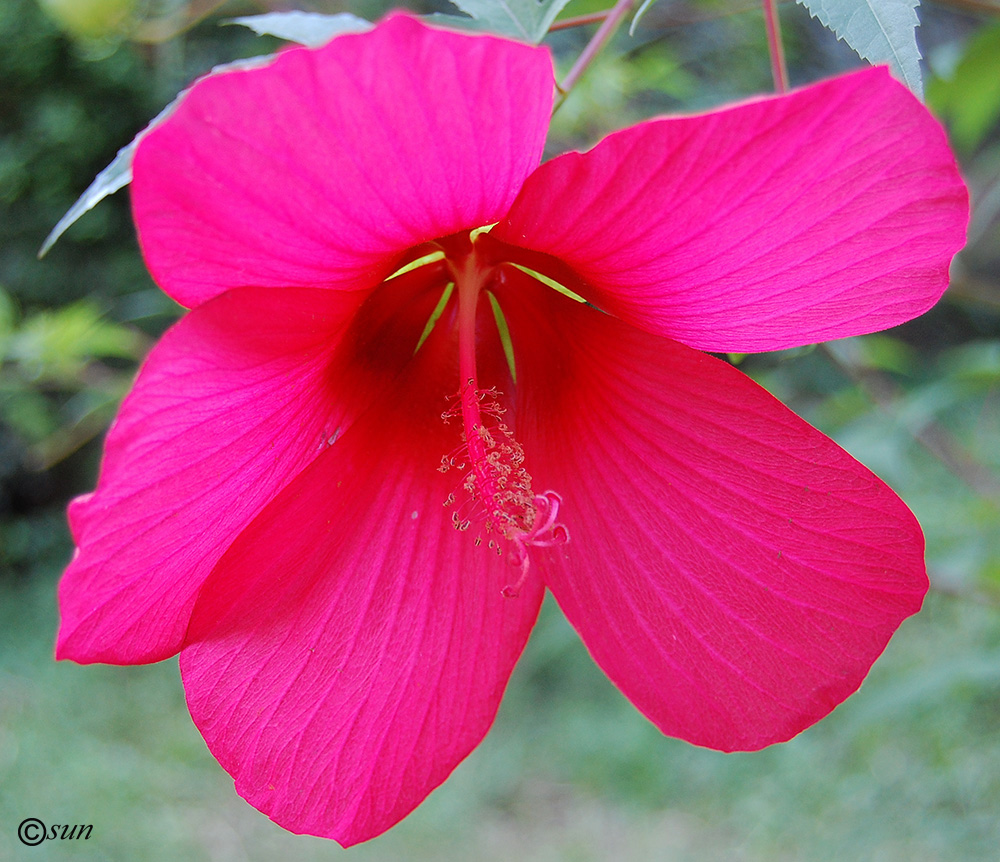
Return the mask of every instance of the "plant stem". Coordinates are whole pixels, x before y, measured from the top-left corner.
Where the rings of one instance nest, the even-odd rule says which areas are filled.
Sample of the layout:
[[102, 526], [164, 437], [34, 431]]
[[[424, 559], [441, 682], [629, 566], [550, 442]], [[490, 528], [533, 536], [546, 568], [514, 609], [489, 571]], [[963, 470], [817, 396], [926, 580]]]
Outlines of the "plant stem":
[[767, 32], [773, 79], [776, 92], [785, 93], [789, 88], [789, 81], [784, 52], [776, 0], [762, 0]]
[[568, 73], [557, 86], [563, 97], [569, 92], [617, 29], [634, 5], [635, 0], [617, 0], [616, 4], [606, 15], [601, 25]]
[[604, 11], [571, 17], [555, 21], [549, 28], [549, 32], [553, 32], [602, 22], [607, 18], [610, 10], [604, 10]]

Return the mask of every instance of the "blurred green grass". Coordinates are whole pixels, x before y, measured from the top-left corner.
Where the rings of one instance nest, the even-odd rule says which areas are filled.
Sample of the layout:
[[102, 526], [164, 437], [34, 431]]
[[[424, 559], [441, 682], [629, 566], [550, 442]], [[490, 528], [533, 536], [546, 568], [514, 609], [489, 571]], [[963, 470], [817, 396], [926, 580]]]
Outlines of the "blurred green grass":
[[[1000, 618], [994, 608], [932, 593], [922, 614], [905, 623], [859, 692], [824, 721], [789, 742], [754, 754], [720, 754], [663, 737], [608, 684], [551, 601], [514, 676], [495, 727], [484, 743], [420, 809], [389, 833], [349, 852], [359, 860], [429, 859], [625, 860], [990, 860], [1000, 843]], [[145, 667], [79, 666], [52, 662], [58, 552], [28, 578], [0, 583], [0, 859], [149, 860], [312, 860], [336, 858], [344, 852], [330, 842], [288, 834], [243, 803], [206, 749], [186, 711], [175, 660]], [[67, 846], [20, 847], [15, 826], [25, 818], [94, 825], [92, 839]]]
[[[829, 347], [745, 358], [740, 366], [887, 480], [914, 509], [925, 529], [934, 590], [921, 614], [905, 623], [859, 692], [824, 721], [790, 742], [755, 754], [722, 755], [663, 737], [625, 701], [595, 667], [553, 603], [548, 602], [488, 739], [412, 817], [378, 839], [348, 852], [358, 860], [920, 860], [994, 860], [1000, 857], [1000, 286], [1000, 128], [976, 115], [978, 137], [962, 153], [977, 207], [972, 237], [946, 301], [924, 318], [883, 336], [845, 341]], [[134, 669], [54, 663], [57, 579], [71, 552], [63, 511], [67, 497], [92, 487], [99, 450], [93, 416], [106, 418], [134, 370], [131, 359], [177, 312], [150, 283], [137, 252], [123, 194], [76, 224], [42, 264], [33, 259], [43, 236], [100, 168], [190, 77], [217, 62], [270, 49], [238, 29], [206, 24], [163, 46], [108, 48], [99, 62], [57, 32], [28, 0], [4, 0], [0, 11], [0, 152], [0, 382], [0, 860], [320, 860], [344, 854], [334, 843], [288, 834], [240, 800], [189, 720], [175, 661]], [[552, 151], [587, 145], [606, 132], [660, 111], [702, 108], [770, 86], [759, 9], [732, 14], [724, 2], [692, 2], [654, 6], [635, 41], [622, 37], [556, 115]], [[980, 24], [924, 6], [921, 39], [942, 79], [961, 68], [939, 97], [946, 111], [961, 113], [963, 80], [981, 64]], [[793, 74], [804, 82], [844, 67], [853, 56], [795, 6], [782, 7]], [[16, 839], [17, 824], [25, 817], [95, 826], [90, 841], [25, 848]], [[552, 39], [558, 51], [573, 46], [580, 33]], [[976, 63], [960, 61], [973, 43]]]

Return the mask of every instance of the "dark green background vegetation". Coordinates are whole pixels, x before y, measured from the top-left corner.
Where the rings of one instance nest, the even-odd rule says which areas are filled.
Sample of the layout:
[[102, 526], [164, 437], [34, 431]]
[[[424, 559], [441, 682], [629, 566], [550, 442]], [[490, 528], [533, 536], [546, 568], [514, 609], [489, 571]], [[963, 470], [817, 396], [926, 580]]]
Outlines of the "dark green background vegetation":
[[[933, 590], [921, 615], [905, 623], [859, 693], [826, 720], [789, 743], [755, 754], [723, 755], [664, 738], [605, 681], [554, 606], [547, 604], [491, 735], [441, 790], [400, 827], [351, 853], [357, 859], [993, 860], [1000, 855], [1000, 137], [1000, 7], [978, 0], [924, 6], [919, 37], [931, 69], [928, 100], [948, 123], [976, 204], [968, 248], [956, 263], [952, 289], [926, 317], [891, 332], [810, 349], [742, 358], [740, 366], [885, 478], [913, 508], [926, 531]], [[60, 31], [31, 0], [0, 0], [0, 572], [0, 859], [187, 860], [328, 859], [342, 853], [333, 843], [289, 835], [240, 801], [187, 716], [175, 662], [140, 668], [84, 667], [53, 662], [57, 579], [72, 550], [63, 514], [67, 499], [94, 486], [102, 435], [144, 352], [181, 311], [152, 284], [138, 253], [124, 192], [108, 200], [76, 224], [41, 263], [35, 255], [48, 231], [98, 172], [181, 87], [216, 63], [273, 50], [276, 43], [237, 27], [218, 27], [219, 17], [263, 10], [267, 3], [231, 4], [164, 41], [82, 41]], [[551, 151], [589, 145], [606, 132], [662, 111], [700, 109], [771, 88], [759, 5], [742, 0], [661, 0], [631, 39], [623, 32], [556, 115]], [[793, 83], [803, 84], [859, 63], [851, 52], [795, 5], [781, 7]], [[29, 815], [50, 822], [94, 824], [91, 840], [70, 846], [21, 847], [16, 824]], [[590, 32], [569, 31], [550, 38], [564, 69]], [[297, 7], [339, 12], [344, 6], [315, 0]], [[349, 10], [374, 17], [381, 9], [370, 2]]]

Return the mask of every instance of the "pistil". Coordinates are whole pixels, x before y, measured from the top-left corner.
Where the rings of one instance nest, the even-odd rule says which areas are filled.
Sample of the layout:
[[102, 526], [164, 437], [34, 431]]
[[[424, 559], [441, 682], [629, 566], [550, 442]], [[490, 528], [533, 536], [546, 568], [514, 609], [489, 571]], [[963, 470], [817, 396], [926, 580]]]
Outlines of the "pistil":
[[[565, 543], [569, 537], [565, 526], [556, 522], [561, 499], [553, 490], [537, 495], [532, 492], [531, 478], [523, 465], [525, 451], [503, 420], [505, 409], [500, 402], [501, 392], [480, 388], [477, 375], [476, 330], [479, 303], [495, 274], [495, 267], [476, 253], [475, 242], [466, 237], [453, 237], [446, 248], [447, 263], [455, 284], [458, 301], [459, 368], [460, 384], [456, 405], [442, 416], [447, 420], [460, 414], [462, 418], [466, 460], [448, 456], [442, 461], [442, 470], [455, 465], [467, 470], [463, 486], [471, 497], [474, 508], [483, 510], [486, 532], [496, 532], [510, 543], [509, 560], [521, 570], [515, 583], [503, 587], [502, 594], [507, 597], [516, 597], [528, 576], [530, 568], [528, 548], [532, 546], [550, 546]], [[463, 530], [471, 526], [471, 518], [461, 518], [457, 511], [452, 515], [456, 528]], [[502, 541], [490, 539], [489, 546], [502, 553]]]

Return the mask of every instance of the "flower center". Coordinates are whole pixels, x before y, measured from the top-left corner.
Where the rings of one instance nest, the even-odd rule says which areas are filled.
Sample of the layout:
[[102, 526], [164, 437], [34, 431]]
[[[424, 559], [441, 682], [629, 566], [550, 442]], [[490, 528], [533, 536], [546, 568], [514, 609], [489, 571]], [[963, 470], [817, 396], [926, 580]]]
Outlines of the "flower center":
[[[440, 469], [444, 472], [454, 467], [466, 471], [462, 485], [470, 500], [468, 512], [464, 516], [456, 509], [452, 517], [455, 528], [465, 531], [472, 525], [472, 515], [482, 518], [485, 532], [499, 534], [489, 540], [489, 547], [502, 555], [506, 546], [510, 563], [520, 569], [517, 580], [503, 588], [502, 595], [516, 598], [530, 571], [529, 546], [546, 547], [566, 543], [569, 537], [566, 527], [556, 521], [562, 498], [553, 490], [536, 495], [532, 489], [531, 476], [524, 467], [524, 450], [503, 418], [506, 411], [495, 388], [481, 389], [477, 377], [476, 350], [476, 325], [479, 303], [496, 273], [495, 266], [477, 255], [475, 242], [465, 235], [445, 240], [446, 260], [455, 285], [458, 301], [459, 364], [460, 385], [452, 406], [441, 415], [445, 422], [461, 416], [463, 446], [454, 453], [444, 456]], [[455, 497], [451, 494], [445, 505], [454, 505]]]

